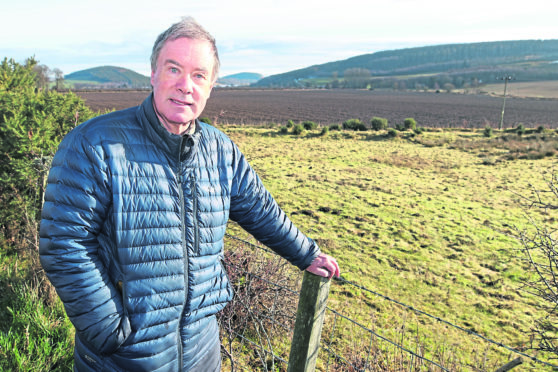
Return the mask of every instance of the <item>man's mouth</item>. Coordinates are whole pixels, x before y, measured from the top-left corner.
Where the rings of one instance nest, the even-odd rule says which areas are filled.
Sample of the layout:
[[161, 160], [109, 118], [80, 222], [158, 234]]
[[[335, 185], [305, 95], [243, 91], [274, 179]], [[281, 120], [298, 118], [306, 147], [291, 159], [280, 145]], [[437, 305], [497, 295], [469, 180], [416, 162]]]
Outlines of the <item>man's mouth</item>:
[[175, 104], [181, 106], [190, 106], [194, 103], [191, 103], [184, 101], [172, 98], [170, 98], [170, 101]]

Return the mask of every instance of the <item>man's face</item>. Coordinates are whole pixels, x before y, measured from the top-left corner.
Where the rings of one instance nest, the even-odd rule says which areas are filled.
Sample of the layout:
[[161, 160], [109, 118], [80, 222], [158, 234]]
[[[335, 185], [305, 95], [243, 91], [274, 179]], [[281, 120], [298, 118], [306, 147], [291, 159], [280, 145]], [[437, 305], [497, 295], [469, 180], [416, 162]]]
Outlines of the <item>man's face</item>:
[[210, 95], [214, 80], [213, 74], [214, 58], [211, 46], [208, 41], [185, 38], [180, 38], [175, 40], [170, 40], [165, 43], [157, 59], [156, 70], [151, 73], [155, 110], [163, 126], [171, 133], [181, 134], [189, 127], [189, 123], [196, 119], [202, 112]]

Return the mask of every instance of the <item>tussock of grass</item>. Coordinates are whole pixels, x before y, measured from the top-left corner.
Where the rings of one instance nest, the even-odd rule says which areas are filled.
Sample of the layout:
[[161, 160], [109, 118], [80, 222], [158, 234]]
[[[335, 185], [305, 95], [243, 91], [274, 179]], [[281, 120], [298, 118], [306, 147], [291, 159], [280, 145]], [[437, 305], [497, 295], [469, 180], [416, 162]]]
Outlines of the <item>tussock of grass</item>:
[[7, 254], [8, 250], [4, 246], [0, 261], [4, 269], [0, 277], [0, 287], [2, 291], [0, 298], [0, 370], [5, 371], [44, 371], [51, 370], [68, 371], [72, 369], [73, 361], [73, 327], [66, 316], [62, 305], [53, 292], [49, 293], [52, 289], [37, 272], [35, 257], [26, 258], [26, 254], [20, 252], [19, 257], [14, 254]]

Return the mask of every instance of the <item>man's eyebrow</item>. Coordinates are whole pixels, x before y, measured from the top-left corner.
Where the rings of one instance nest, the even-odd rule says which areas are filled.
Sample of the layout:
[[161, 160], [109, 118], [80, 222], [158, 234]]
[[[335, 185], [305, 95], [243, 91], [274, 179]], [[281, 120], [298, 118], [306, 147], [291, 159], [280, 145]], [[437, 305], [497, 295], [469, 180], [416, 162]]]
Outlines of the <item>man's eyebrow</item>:
[[[172, 59], [167, 59], [164, 61], [164, 65], [172, 64], [182, 68], [183, 66], [178, 62]], [[210, 70], [204, 67], [200, 67], [195, 70], [200, 71], [204, 73], [209, 73], [210, 71]]]
[[165, 65], [169, 64], [173, 64], [178, 66], [181, 67], [183, 66], [178, 62], [172, 59], [166, 59], [164, 62]]

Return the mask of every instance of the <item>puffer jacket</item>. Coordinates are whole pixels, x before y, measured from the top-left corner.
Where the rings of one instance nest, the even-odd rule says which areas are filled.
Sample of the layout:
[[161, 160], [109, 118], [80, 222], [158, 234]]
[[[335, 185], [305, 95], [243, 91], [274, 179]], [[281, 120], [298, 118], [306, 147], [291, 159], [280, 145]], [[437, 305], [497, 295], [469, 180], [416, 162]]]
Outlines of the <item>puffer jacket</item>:
[[63, 139], [53, 160], [45, 195], [40, 232], [40, 259], [48, 277], [55, 287], [76, 330], [75, 370], [83, 371], [187, 371], [215, 346], [218, 330], [214, 315], [231, 299], [232, 293], [222, 262], [224, 235], [229, 218], [237, 222], [257, 239], [301, 269], [305, 269], [319, 253], [317, 245], [294, 226], [269, 193], [237, 147], [227, 136], [213, 127], [198, 121], [193, 136], [180, 136], [169, 133], [159, 124], [150, 95], [140, 106], [100, 116], [78, 126]]

